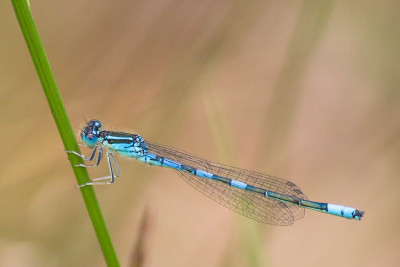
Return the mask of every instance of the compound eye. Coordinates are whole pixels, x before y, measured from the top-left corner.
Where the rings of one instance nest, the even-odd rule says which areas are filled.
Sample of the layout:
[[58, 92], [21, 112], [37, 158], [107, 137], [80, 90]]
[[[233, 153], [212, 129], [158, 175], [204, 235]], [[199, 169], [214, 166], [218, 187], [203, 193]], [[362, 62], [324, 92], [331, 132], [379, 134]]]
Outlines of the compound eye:
[[97, 131], [101, 130], [102, 125], [101, 125], [100, 121], [96, 120], [92, 120], [91, 123], [92, 129], [97, 132]]

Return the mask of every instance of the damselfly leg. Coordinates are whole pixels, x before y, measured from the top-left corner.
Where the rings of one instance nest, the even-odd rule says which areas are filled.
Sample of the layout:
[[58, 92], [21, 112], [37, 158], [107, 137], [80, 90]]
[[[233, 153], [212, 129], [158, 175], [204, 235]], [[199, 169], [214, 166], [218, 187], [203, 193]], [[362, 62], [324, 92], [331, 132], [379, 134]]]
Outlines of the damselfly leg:
[[[120, 176], [120, 170], [118, 165], [113, 154], [107, 150], [106, 155], [106, 156], [108, 163], [110, 174], [109, 176], [108, 176], [92, 179], [91, 182], [79, 185], [78, 187], [83, 187], [89, 185], [101, 185], [110, 184], [114, 183], [115, 179], [116, 178]], [[76, 167], [95, 167], [99, 165], [103, 156], [103, 146], [100, 145], [100, 146], [95, 164], [78, 164], [74, 166]], [[95, 159], [96, 152], [97, 150], [97, 146], [95, 146], [92, 153], [91, 153], [90, 157], [86, 157], [86, 156], [74, 151], [67, 151], [65, 152], [70, 153], [80, 157], [85, 160], [90, 161], [96, 160]], [[106, 182], [96, 182], [98, 181], [102, 181], [105, 180], [110, 180]], [[115, 171], [114, 173], [114, 169], [115, 167]]]
[[[88, 157], [75, 151], [65, 151], [68, 153], [73, 154], [80, 157], [81, 158], [88, 161], [93, 161], [95, 157], [97, 150], [97, 145], [96, 145], [93, 150], [90, 156]], [[80, 164], [74, 166], [76, 167], [95, 167], [99, 165], [102, 157], [103, 155], [103, 148], [101, 145], [100, 147], [96, 162], [95, 164]]]

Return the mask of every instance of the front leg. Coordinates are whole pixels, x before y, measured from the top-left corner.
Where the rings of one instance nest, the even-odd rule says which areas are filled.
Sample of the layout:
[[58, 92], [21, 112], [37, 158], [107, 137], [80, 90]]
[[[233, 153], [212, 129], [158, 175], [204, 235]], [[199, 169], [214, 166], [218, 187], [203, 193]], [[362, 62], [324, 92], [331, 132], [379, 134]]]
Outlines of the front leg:
[[[98, 155], [95, 164], [78, 164], [74, 166], [76, 167], [95, 167], [99, 165], [102, 157], [103, 155], [103, 146], [100, 145], [100, 147]], [[80, 157], [81, 158], [88, 161], [93, 161], [95, 157], [97, 150], [97, 145], [96, 145], [93, 150], [93, 151], [90, 156], [91, 157], [85, 157], [87, 156], [78, 153], [74, 151], [65, 151], [68, 153], [73, 154]]]
[[85, 160], [90, 161], [92, 161], [93, 160], [97, 150], [97, 145], [96, 145], [93, 150], [93, 152], [92, 152], [90, 157], [86, 157], [86, 156], [75, 151], [64, 151], [71, 154], [73, 154], [80, 157]]

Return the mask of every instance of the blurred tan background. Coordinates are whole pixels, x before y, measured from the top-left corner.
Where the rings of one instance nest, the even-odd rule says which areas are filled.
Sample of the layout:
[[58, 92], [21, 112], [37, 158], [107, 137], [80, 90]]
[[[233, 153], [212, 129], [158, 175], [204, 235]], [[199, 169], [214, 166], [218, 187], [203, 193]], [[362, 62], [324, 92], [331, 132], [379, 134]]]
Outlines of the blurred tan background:
[[[289, 227], [275, 227], [254, 222], [231, 211], [204, 196], [189, 186], [171, 170], [150, 167], [131, 161], [119, 160], [123, 176], [112, 186], [96, 187], [96, 192], [122, 266], [133, 266], [140, 246], [144, 266], [400, 266], [399, 193], [400, 157], [400, 35], [398, 30], [400, 5], [397, 1], [221, 1], [125, 1], [30, 1], [33, 13], [74, 129], [78, 131], [85, 119], [99, 118], [106, 129], [138, 132], [147, 140], [175, 147], [207, 159], [286, 178], [298, 185], [310, 200], [347, 205], [367, 211], [361, 223], [306, 210], [306, 216]], [[2, 144], [0, 176], [0, 266], [106, 266], [72, 172], [14, 14], [10, 1], [1, 1], [0, 84], [0, 113]], [[93, 178], [108, 172], [103, 164], [99, 169], [89, 171]]]

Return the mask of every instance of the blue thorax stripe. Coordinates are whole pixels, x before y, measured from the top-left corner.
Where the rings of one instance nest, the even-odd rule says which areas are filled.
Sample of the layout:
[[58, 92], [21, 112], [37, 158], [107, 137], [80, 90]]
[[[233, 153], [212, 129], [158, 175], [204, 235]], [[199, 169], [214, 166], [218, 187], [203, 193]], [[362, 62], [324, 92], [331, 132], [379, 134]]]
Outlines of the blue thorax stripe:
[[109, 140], [128, 140], [126, 139], [133, 141], [133, 137], [131, 136], [116, 136], [108, 135], [107, 138]]

